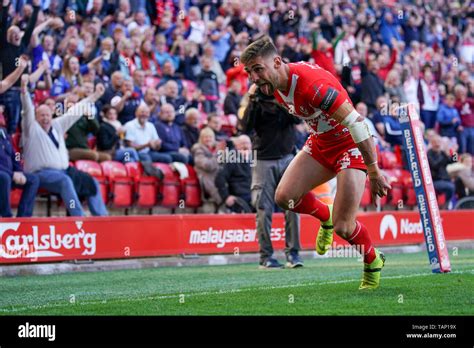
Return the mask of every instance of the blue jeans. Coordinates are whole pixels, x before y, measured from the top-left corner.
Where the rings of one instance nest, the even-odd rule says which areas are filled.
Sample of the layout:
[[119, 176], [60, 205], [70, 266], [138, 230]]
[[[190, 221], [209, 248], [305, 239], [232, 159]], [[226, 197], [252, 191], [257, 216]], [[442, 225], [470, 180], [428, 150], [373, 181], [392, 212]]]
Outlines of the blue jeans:
[[461, 140], [460, 148], [460, 152], [463, 153], [469, 153], [474, 156], [474, 127], [464, 127], [464, 129], [461, 134], [460, 140]]
[[430, 129], [434, 128], [436, 123], [437, 117], [437, 112], [435, 111], [422, 110], [421, 109], [420, 114], [421, 119], [425, 126], [425, 129]]
[[436, 193], [441, 194], [439, 193], [444, 193], [446, 196], [446, 205], [447, 207], [449, 203], [454, 195], [455, 191], [455, 186], [453, 182], [446, 180], [437, 180], [433, 182], [433, 183], [435, 190]]
[[126, 162], [138, 162], [140, 159], [138, 152], [134, 148], [128, 147], [126, 148], [121, 148], [116, 150], [114, 158], [115, 161]]
[[172, 163], [172, 157], [167, 154], [151, 150], [149, 152], [145, 153], [139, 153], [139, 157], [141, 161], [148, 162]]
[[5, 111], [7, 126], [7, 130], [8, 134], [12, 134], [16, 132], [16, 129], [20, 121], [21, 106], [20, 91], [19, 89], [13, 88], [4, 93], [0, 95], [0, 104], [5, 106]]
[[209, 113], [216, 112], [216, 105], [217, 101], [213, 100], [206, 100], [202, 102], [202, 106], [205, 113]]
[[[53, 193], [59, 194], [64, 202], [67, 210], [71, 216], [84, 216], [83, 208], [75, 190], [73, 183], [69, 176], [67, 175], [65, 170], [49, 169], [43, 169], [34, 173], [39, 176], [40, 182], [40, 187], [45, 189]], [[87, 197], [88, 205], [92, 215], [97, 216], [107, 216], [108, 214], [106, 207], [103, 201], [100, 189], [98, 182], [94, 179], [95, 184], [98, 192], [93, 196]]]
[[17, 217], [28, 217], [32, 216], [35, 202], [35, 198], [39, 187], [39, 178], [34, 174], [24, 174], [27, 180], [24, 185], [18, 185], [12, 182], [12, 177], [7, 173], [0, 170], [0, 217], [12, 217], [10, 205], [10, 194], [12, 187], [22, 188], [23, 190], [18, 208]]
[[171, 162], [178, 162], [185, 163], [185, 164], [189, 162], [189, 156], [183, 154], [178, 152], [164, 152], [163, 154], [170, 156], [171, 160]]

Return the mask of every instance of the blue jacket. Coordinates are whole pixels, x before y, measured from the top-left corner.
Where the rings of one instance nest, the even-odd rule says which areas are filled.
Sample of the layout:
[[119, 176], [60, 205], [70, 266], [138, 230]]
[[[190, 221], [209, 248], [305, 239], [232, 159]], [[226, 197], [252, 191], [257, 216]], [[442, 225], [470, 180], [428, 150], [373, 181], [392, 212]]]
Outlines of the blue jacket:
[[180, 147], [185, 147], [185, 142], [182, 130], [174, 121], [171, 125], [165, 122], [158, 120], [155, 125], [159, 137], [162, 141], [160, 152], [177, 152]]
[[390, 144], [393, 146], [396, 145], [403, 145], [403, 137], [400, 123], [399, 122], [398, 117], [396, 117], [384, 115], [383, 117], [383, 121], [385, 129], [385, 140]]
[[396, 14], [392, 14], [393, 19], [392, 23], [390, 23], [386, 22], [385, 17], [384, 19], [385, 13], [388, 11], [384, 10], [381, 15], [380, 26], [380, 33], [383, 43], [387, 45], [392, 49], [392, 45], [391, 41], [394, 37], [397, 41], [401, 41], [401, 36], [399, 32], [398, 31], [399, 26], [400, 28], [400, 23]]
[[[456, 129], [460, 124], [460, 117], [458, 111], [455, 107], [449, 107], [445, 104], [441, 104], [438, 110], [437, 115], [437, 120], [440, 126], [440, 135], [450, 137], [456, 137]], [[458, 119], [454, 124], [453, 119]]]
[[15, 151], [13, 148], [11, 138], [7, 133], [4, 128], [0, 128], [0, 171], [8, 173], [12, 178], [14, 172], [18, 171], [22, 171], [19, 161], [16, 161], [15, 156]]

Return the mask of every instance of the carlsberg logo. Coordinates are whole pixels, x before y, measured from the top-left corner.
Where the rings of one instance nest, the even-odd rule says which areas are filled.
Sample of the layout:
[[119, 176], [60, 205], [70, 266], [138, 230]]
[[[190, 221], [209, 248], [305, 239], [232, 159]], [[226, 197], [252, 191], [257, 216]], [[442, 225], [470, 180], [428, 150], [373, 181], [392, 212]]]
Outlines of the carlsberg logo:
[[76, 222], [77, 232], [73, 233], [56, 233], [56, 229], [54, 225], [49, 225], [49, 233], [40, 234], [38, 226], [32, 225], [30, 234], [14, 234], [10, 232], [17, 232], [21, 223], [0, 223], [0, 257], [7, 258], [30, 258], [53, 257], [64, 256], [59, 250], [82, 250], [82, 255], [94, 255], [96, 252], [96, 234], [85, 232], [82, 226], [82, 222]]

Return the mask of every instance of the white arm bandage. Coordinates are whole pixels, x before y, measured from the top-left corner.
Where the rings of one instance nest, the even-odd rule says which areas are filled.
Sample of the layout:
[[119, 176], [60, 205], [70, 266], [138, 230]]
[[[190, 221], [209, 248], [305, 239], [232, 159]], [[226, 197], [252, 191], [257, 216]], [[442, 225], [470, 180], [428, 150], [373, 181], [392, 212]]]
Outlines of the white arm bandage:
[[345, 119], [340, 123], [348, 128], [355, 143], [359, 143], [371, 137], [371, 135], [367, 125], [364, 121], [357, 121], [361, 115], [354, 109], [350, 114], [345, 117]]

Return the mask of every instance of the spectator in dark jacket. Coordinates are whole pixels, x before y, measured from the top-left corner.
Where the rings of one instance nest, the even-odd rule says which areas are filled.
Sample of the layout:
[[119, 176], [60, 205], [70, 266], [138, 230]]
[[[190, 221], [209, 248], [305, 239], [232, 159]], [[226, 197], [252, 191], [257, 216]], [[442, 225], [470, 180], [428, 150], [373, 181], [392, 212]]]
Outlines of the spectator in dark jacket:
[[229, 136], [223, 131], [222, 130], [222, 120], [220, 116], [214, 113], [213, 113], [208, 116], [207, 125], [209, 127], [214, 131], [216, 141], [219, 142], [224, 142], [228, 140]]
[[162, 67], [162, 71], [163, 75], [160, 81], [156, 87], [157, 89], [164, 85], [170, 80], [175, 80], [178, 85], [178, 94], [182, 96], [183, 90], [183, 84], [181, 80], [175, 73], [175, 68], [173, 63], [169, 60], [166, 60]]
[[443, 144], [443, 140], [440, 136], [436, 135], [431, 139], [431, 148], [427, 154], [434, 186], [436, 193], [439, 194], [444, 193], [446, 196], [446, 201], [445, 206], [449, 205], [455, 191], [455, 186], [450, 177], [447, 171], [447, 165], [454, 162], [447, 146], [448, 145]]
[[39, 186], [39, 178], [35, 173], [25, 174], [20, 165], [20, 156], [14, 150], [12, 146], [11, 138], [7, 133], [4, 124], [0, 124], [0, 217], [12, 217], [10, 205], [10, 193], [12, 188], [19, 188], [23, 189], [18, 209], [17, 217], [27, 217], [32, 216], [35, 201], [35, 197]]
[[109, 85], [107, 87], [104, 94], [100, 100], [99, 101], [101, 105], [105, 105], [110, 104], [112, 99], [117, 96], [121, 97], [121, 91], [122, 85], [124, 81], [123, 75], [120, 71], [116, 71], [112, 73]]
[[[84, 116], [80, 119], [68, 130], [66, 140], [66, 146], [69, 153], [69, 157], [71, 161], [81, 160], [90, 160], [100, 162], [112, 159], [110, 155], [106, 153], [99, 152], [89, 147], [88, 139], [89, 135], [95, 136], [99, 130], [98, 114], [96, 106], [89, 106], [84, 111]], [[89, 88], [86, 94], [91, 95], [94, 90], [94, 84], [87, 82], [84, 84], [84, 88]], [[78, 95], [71, 94], [68, 98], [68, 102], [74, 103], [78, 101]], [[72, 96], [75, 98], [71, 100]]]
[[184, 137], [180, 126], [174, 123], [175, 117], [175, 112], [174, 107], [170, 104], [165, 104], [161, 107], [160, 118], [155, 125], [157, 132], [162, 142], [160, 152], [169, 155], [172, 159], [173, 162], [177, 162], [188, 163], [189, 159], [189, 150], [185, 147], [186, 145]]
[[139, 156], [137, 151], [132, 147], [121, 147], [121, 137], [123, 137], [125, 133], [125, 129], [117, 119], [118, 115], [116, 109], [106, 104], [103, 110], [104, 115], [103, 116], [101, 125], [97, 134], [97, 140], [96, 142], [98, 151], [109, 154], [115, 161], [126, 162], [135, 162], [139, 161]]
[[378, 75], [379, 68], [379, 64], [377, 59], [370, 59], [368, 66], [368, 72], [362, 77], [361, 92], [361, 101], [365, 103], [369, 110], [369, 114], [372, 114], [376, 109], [376, 101], [378, 97], [382, 95], [385, 91], [384, 87], [384, 83]]
[[366, 73], [366, 68], [365, 64], [360, 61], [359, 54], [356, 49], [350, 49], [348, 53], [350, 58], [350, 63], [343, 66], [342, 71], [342, 80], [341, 82], [343, 86], [347, 91], [354, 105], [360, 101], [361, 95], [362, 76]]
[[134, 91], [134, 86], [132, 80], [125, 80], [122, 85], [120, 94], [112, 99], [110, 104], [119, 111], [119, 120], [123, 125], [130, 121], [134, 120], [136, 111], [139, 105], [142, 100], [137, 92]]
[[239, 81], [235, 80], [231, 83], [231, 84], [226, 97], [224, 101], [224, 114], [227, 115], [232, 114], [237, 115], [240, 104], [242, 98], [240, 94], [241, 86]]
[[[253, 148], [256, 152], [257, 164], [253, 168], [251, 189], [252, 205], [256, 210], [257, 232], [260, 248], [260, 265], [269, 268], [282, 266], [273, 256], [274, 251], [271, 239], [271, 232], [272, 218], [275, 206], [275, 190], [286, 168], [294, 157], [296, 136], [295, 127], [299, 120], [278, 104], [273, 96], [264, 95], [254, 83], [250, 88], [239, 111], [239, 127], [242, 132], [253, 136]], [[285, 211], [285, 238], [286, 244], [285, 253], [291, 268], [303, 265], [298, 255], [300, 250], [299, 237], [300, 224], [299, 215], [290, 211]], [[244, 104], [248, 99], [248, 105]]]
[[[1, 6], [0, 21], [1, 26], [0, 31], [0, 60], [2, 67], [2, 76], [5, 77], [9, 75], [17, 69], [17, 60], [22, 54], [26, 53], [38, 17], [40, 0], [33, 0], [33, 12], [29, 20], [25, 31], [22, 33], [19, 27], [15, 25], [8, 27], [8, 14], [11, 1], [5, 6]], [[0, 96], [0, 104], [5, 105], [5, 110], [7, 118], [7, 130], [10, 135], [15, 132], [20, 119], [21, 106], [20, 95], [20, 82], [18, 79], [12, 88]]]
[[216, 185], [220, 195], [227, 207], [236, 212], [243, 212], [242, 208], [236, 202], [237, 198], [241, 199], [248, 205], [247, 209], [251, 207], [251, 181], [252, 177], [251, 172], [252, 154], [251, 150], [252, 146], [250, 138], [246, 135], [242, 135], [235, 139], [235, 149], [229, 151], [236, 151], [235, 157], [228, 156], [231, 158], [235, 158], [235, 161], [226, 161], [216, 177]]
[[210, 70], [212, 62], [209, 58], [203, 57], [201, 62], [202, 64], [202, 69], [201, 73], [197, 76], [197, 86], [201, 92], [201, 100], [203, 107], [204, 112], [209, 113], [216, 111], [216, 105], [219, 99], [219, 87], [218, 83], [217, 76], [214, 72]]
[[194, 144], [198, 142], [199, 136], [199, 127], [198, 129], [199, 121], [199, 113], [198, 109], [194, 108], [189, 108], [185, 113], [185, 120], [184, 124], [181, 128], [183, 133], [186, 148], [191, 149]]
[[184, 125], [184, 114], [186, 109], [188, 105], [186, 98], [180, 96], [178, 92], [179, 90], [177, 82], [173, 80], [169, 80], [163, 87], [164, 94], [161, 98], [161, 104], [171, 104], [174, 108], [176, 117], [174, 122], [180, 126]]

